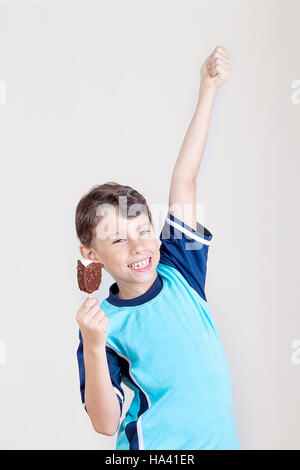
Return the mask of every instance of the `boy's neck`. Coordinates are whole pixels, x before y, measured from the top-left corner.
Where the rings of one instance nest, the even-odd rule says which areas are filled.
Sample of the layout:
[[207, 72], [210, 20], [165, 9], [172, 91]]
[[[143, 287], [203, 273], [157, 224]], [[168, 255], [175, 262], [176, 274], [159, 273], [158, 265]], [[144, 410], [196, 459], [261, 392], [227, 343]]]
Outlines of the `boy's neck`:
[[125, 300], [126, 299], [132, 299], [140, 296], [147, 292], [152, 286], [157, 278], [158, 273], [155, 270], [155, 274], [153, 279], [146, 283], [131, 283], [121, 284], [117, 283], [119, 290], [118, 295], [117, 293], [117, 298]]

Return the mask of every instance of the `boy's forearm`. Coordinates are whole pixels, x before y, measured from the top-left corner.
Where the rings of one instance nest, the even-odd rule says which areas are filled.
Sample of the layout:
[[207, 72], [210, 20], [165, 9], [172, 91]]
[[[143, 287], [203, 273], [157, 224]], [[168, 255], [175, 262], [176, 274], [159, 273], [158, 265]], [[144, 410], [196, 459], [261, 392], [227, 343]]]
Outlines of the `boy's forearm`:
[[99, 351], [95, 351], [83, 350], [85, 369], [85, 405], [95, 430], [100, 433], [109, 435], [113, 435], [117, 431], [120, 421], [120, 407], [118, 399], [112, 385], [107, 362], [105, 347]]
[[194, 181], [197, 177], [204, 152], [206, 144], [212, 112], [217, 90], [213, 88], [205, 88], [204, 86], [200, 86], [199, 97], [195, 112], [187, 131], [177, 159], [173, 171], [173, 178], [179, 177], [181, 181]]

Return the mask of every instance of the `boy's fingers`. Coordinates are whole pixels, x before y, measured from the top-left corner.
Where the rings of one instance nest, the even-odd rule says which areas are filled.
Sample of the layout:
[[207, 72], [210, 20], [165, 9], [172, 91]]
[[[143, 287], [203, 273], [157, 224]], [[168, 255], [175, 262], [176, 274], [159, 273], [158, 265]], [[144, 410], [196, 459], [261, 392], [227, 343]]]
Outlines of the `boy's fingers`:
[[228, 58], [230, 58], [230, 57], [226, 50], [223, 46], [217, 46], [214, 50], [212, 54], [212, 55], [219, 54], [219, 53], [222, 54]]
[[93, 305], [97, 302], [98, 302], [97, 298], [95, 297], [87, 297], [85, 301], [84, 302], [85, 305], [89, 307]]
[[98, 300], [95, 298], [87, 298], [83, 303], [78, 311], [77, 317], [81, 317], [83, 315], [92, 307], [98, 303]]
[[231, 61], [227, 59], [223, 56], [222, 57], [218, 56], [211, 59], [211, 63], [210, 61], [211, 66], [218, 64], [224, 64], [222, 65], [227, 66], [231, 67], [232, 65]]
[[104, 316], [102, 317], [98, 320], [98, 323], [102, 323], [104, 326], [107, 321], [108, 324], [109, 319], [106, 315], [102, 315]]
[[96, 325], [106, 316], [103, 310], [99, 309], [92, 317], [90, 321], [92, 325]]
[[217, 60], [217, 59], [221, 59], [225, 62], [229, 64], [231, 64], [231, 58], [227, 55], [226, 55], [219, 51], [216, 52], [210, 55], [210, 61], [213, 62]]
[[82, 319], [88, 323], [89, 323], [97, 311], [98, 312], [100, 309], [99, 304], [95, 304], [86, 312], [85, 313], [81, 318]]

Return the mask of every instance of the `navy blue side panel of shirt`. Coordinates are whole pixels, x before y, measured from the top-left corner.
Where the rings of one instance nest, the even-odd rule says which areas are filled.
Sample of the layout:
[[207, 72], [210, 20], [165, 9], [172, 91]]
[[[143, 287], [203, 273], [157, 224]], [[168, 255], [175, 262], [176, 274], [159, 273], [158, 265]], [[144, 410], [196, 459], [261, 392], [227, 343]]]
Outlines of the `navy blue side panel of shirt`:
[[[120, 393], [116, 393], [120, 406], [120, 416], [122, 413], [123, 406], [124, 400], [124, 392], [121, 386], [122, 374], [122, 365], [116, 352], [111, 348], [106, 346], [106, 353], [107, 359], [111, 380], [113, 387], [117, 389]], [[77, 351], [77, 356], [79, 371], [80, 386], [81, 400], [84, 405], [86, 410], [85, 401], [85, 370], [83, 352], [83, 344], [82, 335], [79, 329], [79, 336], [80, 342]], [[122, 397], [121, 399], [120, 394]]]
[[197, 221], [197, 231], [190, 227], [169, 212], [168, 213], [165, 222], [159, 237], [161, 241], [160, 252], [160, 263], [176, 268], [180, 272], [192, 288], [198, 292], [202, 299], [207, 301], [204, 289], [205, 289], [206, 272], [207, 266], [208, 249], [212, 236], [209, 230]]

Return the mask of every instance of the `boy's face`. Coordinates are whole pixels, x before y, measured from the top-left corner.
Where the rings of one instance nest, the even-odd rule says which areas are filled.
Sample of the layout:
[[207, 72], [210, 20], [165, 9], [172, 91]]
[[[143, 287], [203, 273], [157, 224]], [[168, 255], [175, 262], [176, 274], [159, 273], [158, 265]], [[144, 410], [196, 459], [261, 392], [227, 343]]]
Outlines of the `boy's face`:
[[[116, 281], [124, 282], [145, 283], [151, 281], [156, 274], [156, 268], [159, 262], [160, 257], [160, 253], [155, 233], [149, 219], [148, 215], [141, 214], [133, 218], [124, 218], [119, 215], [118, 208], [113, 208], [107, 209], [103, 218], [96, 227], [92, 253], [95, 255], [91, 257], [93, 261], [100, 262], [105, 266], [103, 266]], [[136, 268], [128, 266], [141, 260], [147, 261], [150, 257], [150, 264], [142, 271], [138, 271]]]

